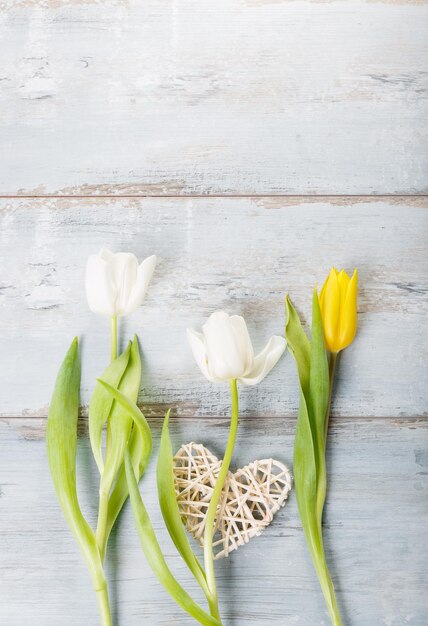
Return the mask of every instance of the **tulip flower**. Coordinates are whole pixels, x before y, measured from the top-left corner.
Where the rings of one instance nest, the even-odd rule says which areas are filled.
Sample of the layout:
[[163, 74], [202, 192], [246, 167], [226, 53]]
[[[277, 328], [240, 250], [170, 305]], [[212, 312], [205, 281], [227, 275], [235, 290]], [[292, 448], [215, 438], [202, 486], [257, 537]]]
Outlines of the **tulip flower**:
[[103, 248], [98, 255], [94, 254], [88, 258], [86, 274], [86, 292], [89, 308], [95, 313], [111, 317], [116, 316], [125, 316], [135, 311], [142, 303], [156, 264], [156, 255], [147, 258], [139, 265], [136, 256], [131, 253], [114, 253]]
[[212, 382], [225, 382], [234, 379], [245, 385], [254, 385], [260, 382], [271, 370], [284, 352], [286, 345], [285, 338], [278, 336], [271, 337], [264, 349], [255, 357], [254, 352], [245, 321], [241, 316], [234, 315], [230, 316], [223, 311], [214, 312], [204, 325], [202, 334], [191, 329], [187, 330], [188, 339], [197, 364], [206, 378]]
[[358, 279], [357, 270], [355, 270], [351, 279], [344, 269], [339, 272], [336, 268], [332, 268], [324, 284], [320, 293], [319, 298], [325, 341], [327, 349], [333, 353], [337, 353], [344, 349], [351, 344], [356, 334], [357, 322], [357, 301]]
[[300, 405], [294, 447], [294, 479], [297, 502], [304, 532], [333, 626], [343, 626], [336, 598], [334, 586], [328, 568], [323, 545], [322, 528], [323, 511], [327, 490], [327, 478], [326, 453], [329, 418], [335, 369], [338, 353], [347, 347], [355, 337], [357, 325], [357, 269], [351, 279], [343, 269], [340, 273], [333, 267], [319, 295], [315, 288], [313, 296], [312, 329], [311, 340], [306, 336], [298, 315], [288, 297], [286, 301], [287, 318], [286, 335], [289, 349], [296, 361], [300, 384]]
[[338, 353], [350, 345], [355, 337], [357, 326], [357, 305], [358, 273], [355, 269], [351, 279], [343, 268], [340, 272], [333, 266], [319, 294], [319, 303], [322, 321], [325, 346], [330, 353], [329, 364], [329, 400], [326, 413], [325, 428], [325, 435], [327, 435], [332, 391]]
[[213, 536], [215, 531], [217, 508], [230, 464], [236, 439], [238, 423], [238, 399], [237, 382], [247, 385], [256, 385], [270, 372], [285, 350], [286, 342], [283, 337], [273, 336], [261, 352], [255, 356], [245, 321], [241, 316], [230, 316], [222, 311], [214, 312], [203, 326], [201, 334], [189, 328], [187, 332], [189, 343], [197, 363], [205, 377], [212, 382], [229, 382], [231, 392], [232, 408], [230, 432], [225, 452], [215, 487], [211, 497], [205, 519], [204, 538], [204, 560], [208, 600], [212, 617], [220, 619], [213, 559]]
[[156, 255], [147, 258], [139, 265], [136, 256], [131, 253], [115, 253], [103, 248], [98, 255], [94, 254], [88, 258], [86, 272], [86, 294], [89, 307], [93, 312], [111, 318], [111, 359], [115, 359], [117, 355], [117, 317], [121, 317], [132, 313], [142, 304], [156, 264]]

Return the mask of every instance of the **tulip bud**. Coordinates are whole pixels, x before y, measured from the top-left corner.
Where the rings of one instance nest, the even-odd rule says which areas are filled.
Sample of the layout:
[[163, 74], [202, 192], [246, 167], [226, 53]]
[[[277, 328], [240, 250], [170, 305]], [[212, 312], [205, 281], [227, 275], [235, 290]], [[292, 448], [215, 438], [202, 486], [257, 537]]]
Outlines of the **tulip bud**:
[[110, 317], [123, 316], [131, 313], [137, 309], [142, 303], [156, 263], [156, 256], [153, 255], [147, 258], [139, 265], [136, 256], [130, 253], [113, 253], [108, 250], [102, 249], [98, 255], [91, 255], [88, 259], [86, 273], [86, 293], [89, 307], [93, 312]]
[[351, 344], [355, 336], [357, 327], [357, 307], [358, 273], [355, 269], [351, 279], [343, 269], [339, 273], [336, 268], [332, 268], [322, 288], [319, 296], [319, 300], [323, 324], [325, 343], [328, 350], [333, 353], [337, 353]]
[[188, 328], [188, 339], [195, 358], [203, 374], [212, 382], [223, 382], [235, 379], [246, 385], [254, 385], [261, 381], [275, 365], [285, 350], [286, 344], [284, 337], [273, 336], [260, 354], [255, 357], [252, 344], [245, 321], [241, 316], [230, 316], [223, 311], [214, 312], [204, 325], [202, 334]]

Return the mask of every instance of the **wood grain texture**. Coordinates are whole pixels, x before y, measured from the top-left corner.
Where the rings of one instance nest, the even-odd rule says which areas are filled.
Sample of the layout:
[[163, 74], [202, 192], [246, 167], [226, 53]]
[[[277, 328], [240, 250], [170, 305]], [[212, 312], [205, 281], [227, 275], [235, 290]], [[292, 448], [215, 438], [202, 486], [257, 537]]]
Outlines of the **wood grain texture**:
[[87, 194], [300, 193], [335, 194], [420, 193], [427, 189], [427, 69], [428, 7], [426, 3], [401, 0], [390, 2], [327, 2], [244, 0], [218, 0], [214, 2], [146, 0], [112, 0], [100, 3], [89, 0], [7, 0], [1, 3], [0, 115], [1, 119], [0, 194]]
[[[345, 624], [349, 626], [425, 626], [428, 607], [426, 588], [428, 584], [426, 530], [428, 519], [428, 421], [334, 419], [330, 429], [328, 454], [330, 485], [325, 521], [326, 547]], [[94, 625], [98, 623], [96, 604], [82, 558], [59, 510], [48, 472], [44, 436], [44, 419], [19, 419], [0, 420], [0, 576], [1, 582], [0, 623], [15, 626], [29, 623], [47, 626], [71, 626]], [[226, 626], [317, 626], [328, 623], [328, 617], [304, 541], [293, 490], [289, 501], [265, 532], [225, 560], [216, 563], [222, 611]], [[112, 538], [108, 557], [111, 565], [109, 575], [115, 623], [128, 626], [189, 625], [193, 623], [176, 607], [151, 574], [139, 546], [128, 505]], [[273, 457], [290, 465], [295, 425], [294, 419], [243, 419], [240, 425], [233, 467], [239, 467], [254, 459]], [[161, 422], [153, 419], [151, 424], [155, 438], [154, 455], [148, 472], [141, 484], [142, 493], [171, 568], [189, 591], [201, 598], [164, 529], [158, 508], [154, 472]], [[172, 431], [174, 449], [191, 440], [202, 441], [221, 457], [227, 437], [228, 420], [190, 420], [173, 420]], [[82, 505], [90, 521], [95, 519], [96, 470], [89, 451], [87, 433], [82, 432], [79, 447], [79, 485]]]
[[[326, 549], [346, 626], [427, 626], [428, 423], [427, 412], [428, 198], [403, 196], [427, 193], [428, 0], [219, 0], [203, 4], [194, 0], [0, 0], [0, 196], [23, 196], [0, 199], [0, 601], [0, 624], [7, 626], [92, 626], [98, 623], [97, 608], [84, 563], [60, 513], [49, 476], [45, 447], [45, 418], [56, 372], [73, 335], [81, 335], [83, 416], [95, 381], [108, 360], [108, 322], [88, 311], [82, 286], [87, 256], [105, 246], [135, 252], [140, 258], [156, 252], [159, 260], [146, 303], [121, 326], [121, 343], [137, 331], [143, 351], [143, 385], [139, 400], [154, 430], [155, 455], [140, 487], [169, 563], [186, 588], [202, 600], [164, 529], [157, 502], [154, 474], [162, 414], [173, 406], [172, 436], [175, 448], [192, 439], [206, 444], [220, 457], [226, 441], [229, 409], [227, 387], [208, 384], [196, 368], [185, 338], [186, 326], [198, 327], [217, 307], [245, 315], [257, 350], [271, 334], [284, 332], [284, 295], [289, 290], [300, 313], [309, 320], [312, 284], [322, 282], [331, 264], [360, 270], [359, 327], [357, 339], [341, 358], [335, 389], [328, 455], [330, 486], [325, 518]], [[329, 620], [303, 537], [293, 494], [264, 534], [216, 565], [223, 618], [227, 626], [327, 626]], [[234, 467], [269, 455], [291, 465], [298, 392], [294, 364], [287, 354], [261, 385], [241, 390], [241, 417]], [[192, 623], [157, 583], [145, 563], [127, 505], [109, 546], [109, 580], [115, 626], [178, 626]], [[88, 443], [86, 419], [79, 423], [78, 479], [83, 509], [92, 523], [96, 516], [97, 475]], [[177, 197], [215, 195], [235, 198]]]
[[[82, 403], [87, 404], [97, 375], [105, 368], [109, 352], [109, 321], [88, 311], [84, 291], [84, 275], [87, 256], [105, 246], [116, 250], [132, 250], [140, 259], [156, 252], [159, 261], [145, 304], [121, 326], [122, 343], [137, 331], [143, 351], [143, 389], [139, 398], [147, 415], [162, 415], [168, 405], [180, 416], [214, 416], [228, 413], [228, 387], [206, 382], [193, 360], [185, 335], [186, 327], [199, 327], [214, 310], [222, 308], [245, 316], [257, 351], [271, 335], [284, 333], [284, 297], [287, 290], [306, 319], [310, 313], [313, 284], [322, 282], [331, 265], [360, 270], [359, 329], [356, 342], [343, 354], [339, 368], [333, 414], [344, 416], [426, 416], [428, 264], [426, 249], [428, 214], [421, 200], [338, 203], [264, 199], [162, 199], [24, 200], [2, 201], [0, 205], [2, 263], [0, 267], [1, 346], [0, 411], [2, 415], [45, 415], [57, 369], [73, 336], [81, 335], [83, 364]], [[242, 390], [242, 412], [248, 415], [296, 415], [298, 399], [294, 364], [288, 354], [259, 386]]]

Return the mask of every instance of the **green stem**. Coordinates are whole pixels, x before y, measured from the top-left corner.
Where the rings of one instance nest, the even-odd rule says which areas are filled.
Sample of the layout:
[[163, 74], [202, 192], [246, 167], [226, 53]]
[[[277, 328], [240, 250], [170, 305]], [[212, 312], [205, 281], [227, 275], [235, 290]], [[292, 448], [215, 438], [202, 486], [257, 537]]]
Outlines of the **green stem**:
[[99, 497], [99, 505], [97, 525], [96, 534], [96, 539], [98, 548], [100, 553], [101, 560], [103, 563], [105, 558], [106, 540], [106, 531], [108, 512], [109, 498], [109, 494], [103, 490], [100, 490]]
[[[99, 506], [96, 536], [97, 543], [102, 562], [104, 562], [106, 545], [106, 533], [110, 488], [106, 490], [105, 485], [102, 485], [99, 494]], [[118, 343], [117, 338], [118, 333], [117, 316], [111, 316], [111, 363], [117, 358], [117, 345]]]
[[114, 361], [117, 357], [117, 316], [112, 316], [111, 321], [111, 361]]
[[101, 626], [112, 626], [112, 622], [109, 604], [107, 586], [97, 591], [97, 597], [99, 609], [101, 620]]
[[[334, 587], [326, 561], [325, 556], [322, 538], [322, 531], [321, 520], [319, 520], [318, 528], [319, 538], [319, 544], [318, 549], [314, 550], [312, 554], [315, 567], [333, 626], [342, 626], [342, 622], [337, 604]], [[327, 437], [332, 396], [333, 385], [338, 353], [331, 353], [329, 363], [329, 394], [325, 420], [325, 445], [327, 442]]]
[[332, 394], [334, 377], [337, 359], [339, 353], [331, 353], [329, 363], [329, 396], [326, 414], [325, 422], [325, 426], [324, 439], [326, 443], [327, 438], [327, 434], [329, 422]]
[[[102, 564], [105, 558], [106, 544], [106, 531], [108, 514], [109, 498], [109, 492], [102, 485], [99, 495], [99, 505], [96, 535], [96, 540]], [[97, 596], [101, 620], [101, 626], [112, 626], [109, 604], [107, 583], [101, 589], [97, 590]], [[117, 316], [111, 316], [111, 350], [110, 357], [112, 363], [117, 357], [118, 342], [117, 339]]]
[[220, 614], [219, 610], [218, 601], [217, 591], [215, 590], [214, 589], [215, 597], [208, 597], [208, 604], [211, 616], [219, 620], [220, 624], [221, 622]]
[[237, 382], [235, 378], [229, 381], [232, 403], [231, 420], [229, 436], [224, 456], [214, 490], [210, 500], [205, 522], [204, 539], [204, 562], [208, 588], [210, 593], [209, 603], [211, 614], [218, 619], [220, 619], [218, 604], [218, 599], [214, 569], [213, 548], [213, 536], [215, 531], [215, 527], [217, 508], [225, 481], [227, 476], [235, 445], [238, 423], [238, 397]]

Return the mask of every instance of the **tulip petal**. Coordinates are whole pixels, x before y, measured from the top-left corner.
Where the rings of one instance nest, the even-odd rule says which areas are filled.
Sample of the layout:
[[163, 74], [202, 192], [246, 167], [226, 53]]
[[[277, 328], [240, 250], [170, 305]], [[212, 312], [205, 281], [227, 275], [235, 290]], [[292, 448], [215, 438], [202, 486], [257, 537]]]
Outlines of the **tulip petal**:
[[94, 313], [109, 316], [113, 316], [115, 312], [116, 289], [108, 269], [108, 264], [98, 255], [90, 255], [87, 262], [85, 285], [87, 299], [89, 307]]
[[207, 354], [208, 367], [211, 377], [219, 382], [239, 378], [245, 370], [245, 364], [244, 359], [240, 353], [234, 325], [230, 320], [229, 315], [223, 311], [217, 311], [210, 316], [208, 320], [203, 326], [203, 330]]
[[338, 271], [333, 267], [329, 275], [324, 284], [320, 301], [326, 346], [332, 353], [338, 351], [337, 343], [338, 337], [339, 315], [340, 298], [338, 276]]
[[138, 267], [137, 270], [136, 280], [129, 297], [124, 310], [123, 315], [127, 315], [133, 312], [142, 304], [150, 281], [156, 265], [156, 256], [152, 255], [144, 260]]
[[207, 355], [205, 342], [204, 335], [191, 329], [187, 329], [187, 336], [189, 344], [195, 359], [200, 369], [203, 374], [208, 380], [212, 382], [216, 382], [212, 377], [209, 372], [207, 362]]
[[116, 287], [116, 300], [115, 307], [116, 315], [121, 316], [125, 314], [127, 305], [133, 288], [135, 284], [137, 276], [138, 264], [137, 258], [131, 253], [115, 253], [108, 262], [108, 269], [112, 280]]
[[349, 282], [343, 308], [341, 311], [341, 319], [340, 344], [340, 348], [343, 349], [350, 345], [355, 337], [357, 326], [357, 302], [358, 280], [358, 273], [355, 269], [353, 275]]
[[323, 311], [325, 298], [325, 292], [327, 281], [326, 279], [320, 291], [319, 298], [319, 302], [321, 311]]
[[229, 319], [234, 332], [237, 349], [244, 363], [244, 370], [243, 375], [245, 376], [252, 369], [254, 362], [254, 351], [245, 320], [242, 316], [232, 315]]
[[259, 383], [271, 370], [276, 364], [282, 355], [286, 347], [286, 341], [284, 337], [276, 336], [272, 336], [268, 342], [265, 348], [255, 357], [253, 366], [250, 372], [245, 376], [239, 378], [238, 381], [245, 385], [254, 385]]
[[101, 249], [98, 256], [107, 263], [114, 257], [114, 253], [107, 249], [103, 248], [104, 249]]
[[338, 275], [338, 279], [340, 299], [339, 327], [341, 330], [343, 321], [343, 312], [345, 304], [346, 296], [350, 282], [350, 278], [346, 272], [343, 268]]

